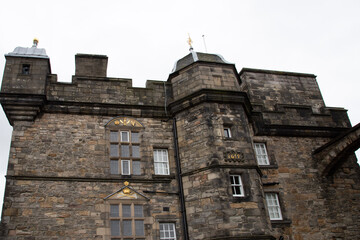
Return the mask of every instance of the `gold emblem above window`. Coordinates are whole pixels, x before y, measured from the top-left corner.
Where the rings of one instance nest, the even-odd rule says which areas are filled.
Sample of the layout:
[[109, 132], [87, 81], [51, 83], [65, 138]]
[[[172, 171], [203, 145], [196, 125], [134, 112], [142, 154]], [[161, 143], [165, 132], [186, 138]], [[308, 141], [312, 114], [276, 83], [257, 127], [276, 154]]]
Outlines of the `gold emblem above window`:
[[111, 120], [105, 125], [110, 126], [115, 126], [122, 127], [120, 126], [133, 127], [143, 127], [143, 125], [138, 121], [132, 118], [128, 117], [119, 117]]

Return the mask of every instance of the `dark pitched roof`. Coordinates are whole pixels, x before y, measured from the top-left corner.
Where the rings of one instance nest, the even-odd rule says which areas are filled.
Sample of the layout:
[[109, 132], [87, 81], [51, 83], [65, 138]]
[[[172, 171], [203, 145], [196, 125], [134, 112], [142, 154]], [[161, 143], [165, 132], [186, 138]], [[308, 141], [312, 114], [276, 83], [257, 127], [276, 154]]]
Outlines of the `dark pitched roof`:
[[172, 71], [172, 73], [173, 73], [182, 69], [190, 65], [195, 62], [209, 62], [213, 63], [232, 64], [228, 62], [220, 55], [216, 54], [212, 54], [197, 52], [191, 51], [191, 53], [180, 59], [176, 62]]

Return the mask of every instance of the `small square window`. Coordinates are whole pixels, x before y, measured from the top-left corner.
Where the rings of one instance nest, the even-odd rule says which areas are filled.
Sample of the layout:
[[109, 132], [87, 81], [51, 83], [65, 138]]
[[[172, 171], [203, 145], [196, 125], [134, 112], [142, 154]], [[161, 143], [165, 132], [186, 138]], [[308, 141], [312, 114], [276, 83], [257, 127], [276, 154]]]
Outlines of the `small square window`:
[[263, 143], [254, 143], [254, 148], [258, 164], [261, 165], [270, 165], [266, 148], [266, 145]]
[[278, 195], [277, 193], [265, 193], [265, 196], [270, 220], [282, 220], [281, 208], [280, 207]]
[[239, 175], [232, 175], [231, 174], [230, 179], [232, 190], [232, 192], [234, 197], [243, 197], [244, 195], [244, 191], [241, 176]]
[[22, 74], [27, 75], [31, 74], [30, 73], [30, 64], [23, 64], [22, 67]]
[[231, 132], [230, 128], [224, 128], [224, 137], [227, 138], [231, 138]]
[[176, 235], [175, 224], [173, 223], [160, 223], [160, 239], [163, 240], [176, 240]]

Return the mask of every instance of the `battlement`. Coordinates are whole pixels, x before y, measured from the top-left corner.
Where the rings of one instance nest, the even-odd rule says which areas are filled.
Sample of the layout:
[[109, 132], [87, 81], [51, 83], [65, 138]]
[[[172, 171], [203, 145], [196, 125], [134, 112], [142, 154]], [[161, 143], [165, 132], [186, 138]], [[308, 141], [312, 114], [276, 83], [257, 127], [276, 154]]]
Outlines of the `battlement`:
[[[331, 108], [326, 107], [317, 84], [315, 75], [310, 74], [243, 68], [238, 75], [234, 64], [229, 63], [219, 55], [193, 52], [176, 62], [175, 66], [167, 81], [161, 81], [147, 80], [145, 88], [132, 87], [132, 79], [107, 77], [107, 69], [108, 57], [104, 55], [82, 54], [76, 54], [75, 59], [76, 70], [71, 83], [57, 82], [57, 75], [51, 73], [49, 59], [44, 51], [35, 47], [28, 49], [22, 48], [8, 54], [0, 98], [5, 112], [11, 124], [15, 121], [32, 121], [42, 112], [114, 115], [124, 115], [138, 117], [154, 116], [161, 117], [167, 117], [176, 112], [181, 111], [191, 105], [198, 104], [204, 101], [232, 102], [244, 105], [247, 113], [254, 124], [255, 133], [259, 135], [268, 134], [278, 135], [289, 134], [298, 134], [300, 126], [317, 128], [331, 136], [351, 126], [345, 109]], [[318, 135], [318, 130], [313, 133]]]

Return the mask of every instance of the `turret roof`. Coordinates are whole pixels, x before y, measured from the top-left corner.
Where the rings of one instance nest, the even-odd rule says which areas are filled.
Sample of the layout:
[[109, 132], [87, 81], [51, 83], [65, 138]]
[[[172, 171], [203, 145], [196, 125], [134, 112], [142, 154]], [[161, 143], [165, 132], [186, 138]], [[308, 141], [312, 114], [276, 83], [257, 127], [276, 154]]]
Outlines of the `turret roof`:
[[217, 54], [212, 54], [197, 52], [191, 50], [191, 52], [187, 55], [176, 62], [172, 71], [172, 73], [173, 73], [182, 69], [190, 65], [195, 62], [209, 62], [214, 63], [231, 64], [222, 57], [221, 55]]
[[13, 52], [11, 52], [5, 55], [6, 56], [26, 57], [39, 58], [49, 58], [44, 48], [38, 48], [35, 46], [30, 47], [32, 48], [24, 47], [16, 47]]

